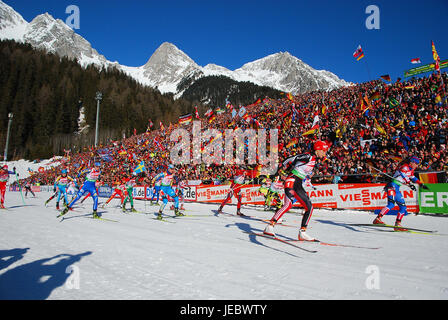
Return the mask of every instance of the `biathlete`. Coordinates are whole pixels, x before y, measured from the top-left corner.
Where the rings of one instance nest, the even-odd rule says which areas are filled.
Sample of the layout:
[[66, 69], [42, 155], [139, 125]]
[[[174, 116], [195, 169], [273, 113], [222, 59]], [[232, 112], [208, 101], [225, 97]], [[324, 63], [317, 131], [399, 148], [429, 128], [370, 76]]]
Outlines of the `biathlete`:
[[278, 210], [282, 207], [282, 203], [279, 194], [283, 189], [283, 184], [278, 175], [271, 183], [269, 187], [268, 192], [266, 196], [265, 206], [265, 210], [269, 210], [270, 207], [273, 206]]
[[102, 205], [102, 208], [105, 208], [106, 205], [116, 197], [114, 196], [118, 195], [120, 198], [120, 203], [122, 207], [123, 205], [123, 203], [126, 197], [126, 191], [125, 184], [117, 180], [115, 184], [116, 184], [116, 186], [113, 193], [105, 203], [105, 204]]
[[398, 169], [394, 173], [392, 181], [386, 184], [384, 191], [387, 193], [387, 204], [380, 212], [373, 222], [373, 224], [384, 224], [381, 218], [397, 205], [399, 209], [397, 213], [394, 231], [407, 231], [409, 230], [401, 226], [402, 219], [407, 212], [405, 201], [400, 189], [401, 185], [408, 185], [412, 190], [416, 191], [415, 185], [409, 184], [412, 182], [417, 184], [424, 189], [428, 189], [428, 187], [422, 183], [419, 179], [414, 176], [414, 171], [420, 163], [420, 158], [413, 156], [398, 165]]
[[[54, 188], [56, 190], [58, 190], [58, 197], [56, 203], [56, 209], [59, 210], [60, 208], [59, 204], [62, 194], [64, 198], [64, 203], [66, 206], [69, 202], [67, 192], [67, 187], [69, 183], [70, 182], [74, 182], [73, 178], [69, 176], [68, 176], [66, 168], [61, 171], [61, 175], [58, 176], [55, 181]], [[52, 198], [48, 199], [45, 204], [47, 204]]]
[[220, 206], [218, 210], [218, 214], [221, 214], [224, 207], [231, 199], [234, 195], [237, 199], [237, 210], [236, 214], [239, 215], [244, 216], [241, 212], [242, 197], [241, 188], [245, 185], [246, 171], [244, 170], [240, 170], [236, 175], [233, 180], [226, 198], [223, 201]]
[[8, 165], [3, 165], [0, 169], [0, 209], [6, 209], [4, 205], [6, 188], [6, 185], [9, 180], [9, 175], [12, 174], [16, 174], [15, 168], [14, 171], [9, 171], [8, 169]]
[[65, 215], [73, 206], [84, 194], [88, 192], [92, 196], [93, 200], [93, 219], [97, 219], [101, 217], [97, 214], [98, 200], [98, 194], [96, 188], [96, 183], [100, 178], [101, 172], [100, 167], [101, 169], [101, 162], [95, 162], [94, 167], [90, 169], [86, 169], [81, 172], [81, 175], [86, 175], [86, 178], [81, 188], [78, 192], [76, 198], [72, 200], [66, 208], [62, 212], [58, 217]]
[[179, 210], [179, 199], [172, 187], [175, 178], [174, 167], [171, 163], [165, 172], [160, 173], [154, 178], [155, 182], [161, 180], [161, 187], [160, 191], [162, 198], [162, 203], [159, 209], [157, 219], [163, 219], [162, 214], [164, 209], [168, 202], [168, 196], [174, 199], [174, 212], [176, 216], [185, 216]]
[[134, 178], [130, 178], [126, 180], [125, 186], [127, 195], [123, 203], [122, 210], [122, 211], [126, 213], [126, 205], [129, 200], [131, 204], [131, 212], [136, 212], [138, 211], [134, 209], [133, 194], [133, 189], [136, 184], [136, 179]]
[[296, 202], [299, 201], [305, 209], [298, 237], [298, 241], [315, 241], [315, 239], [306, 233], [306, 230], [313, 212], [313, 206], [306, 192], [303, 187], [303, 180], [307, 179], [312, 173], [318, 159], [325, 159], [328, 146], [324, 141], [318, 141], [313, 144], [314, 155], [309, 153], [301, 154], [291, 157], [284, 161], [279, 172], [288, 175], [284, 184], [285, 198], [283, 207], [276, 212], [270, 221], [270, 223], [263, 232], [267, 235], [275, 236], [274, 227], [284, 214], [289, 211]]
[[161, 180], [155, 181], [155, 177], [153, 180], [154, 189], [153, 194], [151, 201], [151, 205], [153, 205], [154, 198], [156, 197], [156, 201], [155, 205], [158, 205], [159, 201], [159, 197], [161, 188]]

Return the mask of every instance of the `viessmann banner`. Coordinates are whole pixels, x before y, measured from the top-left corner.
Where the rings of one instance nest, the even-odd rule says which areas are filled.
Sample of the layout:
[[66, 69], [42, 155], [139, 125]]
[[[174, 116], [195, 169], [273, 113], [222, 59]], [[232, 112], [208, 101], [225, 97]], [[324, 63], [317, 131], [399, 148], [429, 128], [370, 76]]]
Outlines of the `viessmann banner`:
[[[387, 198], [384, 189], [385, 184], [336, 184], [334, 185], [316, 185], [316, 190], [311, 189], [307, 190], [309, 196], [315, 207], [362, 210], [366, 210], [371, 211], [382, 208], [387, 205]], [[230, 185], [222, 185], [218, 186], [190, 186], [186, 200], [207, 203], [221, 203], [226, 197], [230, 189]], [[264, 196], [259, 191], [259, 185], [249, 185], [241, 188], [242, 200], [242, 204], [264, 205]], [[407, 187], [402, 187], [401, 190], [406, 202], [407, 207], [409, 212], [418, 212], [417, 196], [416, 192]], [[238, 200], [233, 196], [229, 203], [236, 204]], [[279, 198], [284, 199], [284, 194], [282, 191]], [[294, 206], [300, 206], [298, 203]]]

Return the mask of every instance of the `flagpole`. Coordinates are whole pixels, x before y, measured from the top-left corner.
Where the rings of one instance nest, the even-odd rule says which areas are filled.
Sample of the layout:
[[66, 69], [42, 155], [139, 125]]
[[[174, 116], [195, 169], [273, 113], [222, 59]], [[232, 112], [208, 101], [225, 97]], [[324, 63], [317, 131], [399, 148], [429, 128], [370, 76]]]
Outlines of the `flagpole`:
[[367, 63], [367, 60], [365, 60], [365, 64], [367, 71], [369, 79], [370, 82], [372, 78], [371, 76], [370, 71], [370, 70]]

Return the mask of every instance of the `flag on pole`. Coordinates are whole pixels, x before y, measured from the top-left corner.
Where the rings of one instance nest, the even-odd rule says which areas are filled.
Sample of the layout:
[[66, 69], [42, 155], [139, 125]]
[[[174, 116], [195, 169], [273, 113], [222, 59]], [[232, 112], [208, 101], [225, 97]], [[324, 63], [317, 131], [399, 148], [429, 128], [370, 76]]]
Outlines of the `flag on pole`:
[[437, 52], [433, 41], [432, 42], [432, 48], [433, 58], [435, 62], [435, 70], [440, 72], [440, 57], [439, 57]]
[[187, 114], [187, 115], [180, 116], [179, 119], [179, 124], [187, 124], [191, 123], [193, 118], [191, 114]]
[[383, 80], [391, 82], [391, 77], [388, 75], [384, 75], [380, 76]]
[[358, 61], [364, 57], [364, 54], [362, 49], [360, 45], [359, 45], [355, 52], [353, 53], [353, 57], [357, 59], [357, 61]]
[[141, 161], [139, 165], [133, 169], [133, 172], [135, 175], [143, 172], [146, 171], [145, 165], [144, 161]]
[[195, 115], [197, 119], [200, 119], [199, 114], [197, 108], [197, 106], [195, 106]]
[[376, 100], [381, 98], [381, 94], [377, 91], [375, 92], [370, 96], [370, 100], [373, 101], [371, 100]]
[[411, 63], [414, 64], [420, 64], [421, 62], [420, 58], [414, 58], [416, 59], [411, 59]]

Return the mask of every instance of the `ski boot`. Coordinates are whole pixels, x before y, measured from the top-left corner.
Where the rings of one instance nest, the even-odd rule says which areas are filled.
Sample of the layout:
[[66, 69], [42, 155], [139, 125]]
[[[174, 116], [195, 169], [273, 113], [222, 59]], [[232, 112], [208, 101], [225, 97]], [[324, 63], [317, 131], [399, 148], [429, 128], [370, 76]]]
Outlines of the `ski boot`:
[[236, 213], [238, 216], [245, 216], [245, 215], [241, 213], [240, 209], [238, 209]]
[[219, 214], [223, 213], [222, 212], [223, 207], [221, 206], [220, 206], [217, 212]]
[[180, 208], [180, 210], [185, 211], [186, 210], [184, 206], [182, 205]]
[[378, 225], [384, 225], [386, 224], [382, 221], [380, 216], [378, 216], [374, 219], [373, 224]]
[[178, 208], [175, 208], [174, 211], [175, 215], [178, 216], [186, 216], [184, 214], [180, 212]]
[[69, 210], [69, 208], [67, 207], [63, 209], [63, 211], [56, 217], [58, 218], [65, 215]]
[[312, 242], [317, 240], [306, 233], [306, 228], [302, 227], [299, 232], [298, 236], [298, 240], [301, 241], [310, 241]]
[[127, 213], [126, 207], [124, 205], [122, 208], [122, 212], [125, 213]]
[[163, 220], [162, 213], [162, 211], [159, 211], [157, 216], [157, 220]]
[[56, 210], [60, 210], [60, 208], [59, 203], [56, 203]]
[[401, 226], [401, 221], [398, 221], [398, 219], [395, 223], [394, 231], [405, 232], [409, 231], [408, 229]]
[[94, 210], [93, 213], [93, 219], [99, 219], [100, 217], [97, 212], [97, 210]]
[[134, 209], [134, 207], [131, 207], [131, 212], [136, 213], [137, 211], [138, 210]]
[[0, 209], [6, 209], [3, 203], [0, 203]]
[[270, 236], [275, 237], [275, 233], [274, 230], [275, 222], [271, 220], [270, 222], [263, 232], [263, 234]]

